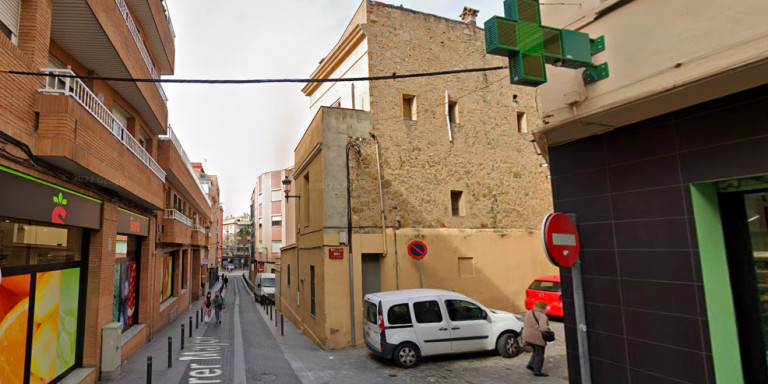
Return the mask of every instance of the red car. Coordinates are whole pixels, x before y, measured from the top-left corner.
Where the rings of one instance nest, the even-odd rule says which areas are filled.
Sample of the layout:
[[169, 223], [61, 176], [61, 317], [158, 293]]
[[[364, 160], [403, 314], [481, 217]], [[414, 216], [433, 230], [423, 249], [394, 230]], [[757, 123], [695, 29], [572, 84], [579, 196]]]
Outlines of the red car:
[[552, 275], [538, 278], [534, 280], [526, 291], [525, 306], [527, 310], [531, 310], [537, 301], [543, 301], [547, 303], [550, 308], [547, 313], [548, 316], [563, 317], [563, 312], [561, 288], [561, 280], [559, 275]]

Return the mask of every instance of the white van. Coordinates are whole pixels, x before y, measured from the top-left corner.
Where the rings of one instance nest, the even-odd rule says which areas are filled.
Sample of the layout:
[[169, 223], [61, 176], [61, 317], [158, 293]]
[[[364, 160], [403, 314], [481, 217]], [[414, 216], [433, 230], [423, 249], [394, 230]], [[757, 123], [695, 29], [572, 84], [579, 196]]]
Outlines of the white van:
[[369, 349], [375, 354], [394, 361], [399, 367], [408, 368], [415, 367], [423, 356], [492, 350], [496, 349], [501, 356], [508, 357], [517, 356], [522, 350], [519, 338], [522, 334], [523, 318], [517, 315], [501, 311], [489, 309], [463, 295], [450, 291], [426, 289], [413, 289], [369, 294], [365, 295], [363, 304], [365, 341]]
[[274, 303], [275, 295], [275, 274], [271, 273], [260, 273], [256, 275], [255, 287], [256, 285], [255, 291], [256, 297], [258, 302], [263, 304]]

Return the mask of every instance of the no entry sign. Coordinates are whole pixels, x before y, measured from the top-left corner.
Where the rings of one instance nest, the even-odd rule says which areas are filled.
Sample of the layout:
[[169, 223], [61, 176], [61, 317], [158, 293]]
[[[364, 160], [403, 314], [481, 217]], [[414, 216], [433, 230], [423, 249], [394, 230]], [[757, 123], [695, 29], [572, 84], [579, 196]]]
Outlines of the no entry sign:
[[420, 260], [427, 256], [427, 248], [426, 244], [421, 241], [412, 241], [408, 246], [408, 253], [413, 259]]
[[258, 270], [260, 272], [258, 273], [263, 273], [265, 270], [263, 266], [260, 266]]
[[576, 225], [570, 217], [561, 213], [555, 213], [547, 216], [544, 220], [542, 227], [542, 234], [545, 251], [550, 261], [555, 265], [561, 267], [570, 267], [574, 265], [578, 259], [580, 248], [580, 240]]

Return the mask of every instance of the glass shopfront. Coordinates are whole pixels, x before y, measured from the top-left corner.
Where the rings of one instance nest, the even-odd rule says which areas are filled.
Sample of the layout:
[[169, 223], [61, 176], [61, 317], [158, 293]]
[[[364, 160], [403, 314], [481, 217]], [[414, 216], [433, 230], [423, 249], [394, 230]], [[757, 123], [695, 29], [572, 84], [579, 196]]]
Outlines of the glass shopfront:
[[82, 314], [84, 274], [83, 254], [87, 231], [80, 228], [57, 226], [8, 218], [0, 218], [0, 265], [3, 275], [0, 288], [0, 383], [48, 383], [75, 367], [81, 346]]
[[88, 241], [91, 229], [101, 229], [102, 201], [0, 165], [0, 267], [2, 275], [0, 282], [0, 384], [50, 383], [59, 380], [80, 365], [82, 356]]
[[136, 236], [118, 235], [116, 239], [115, 255], [116, 257], [114, 270], [113, 315], [113, 322], [121, 322], [123, 325], [123, 332], [138, 322], [138, 312], [137, 307], [139, 271], [140, 247], [140, 238]]

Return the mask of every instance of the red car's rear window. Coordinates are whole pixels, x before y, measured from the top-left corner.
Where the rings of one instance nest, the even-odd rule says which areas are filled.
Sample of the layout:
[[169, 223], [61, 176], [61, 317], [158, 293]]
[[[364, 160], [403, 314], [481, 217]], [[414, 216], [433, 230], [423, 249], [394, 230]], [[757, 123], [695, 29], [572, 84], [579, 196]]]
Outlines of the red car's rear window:
[[529, 289], [533, 290], [549, 292], [554, 292], [561, 293], [561, 284], [556, 282], [544, 281], [535, 281], [530, 285]]

